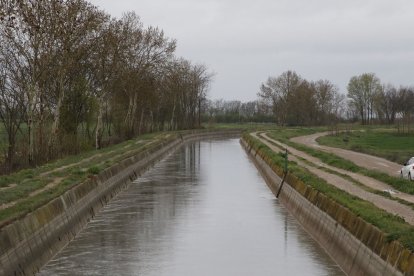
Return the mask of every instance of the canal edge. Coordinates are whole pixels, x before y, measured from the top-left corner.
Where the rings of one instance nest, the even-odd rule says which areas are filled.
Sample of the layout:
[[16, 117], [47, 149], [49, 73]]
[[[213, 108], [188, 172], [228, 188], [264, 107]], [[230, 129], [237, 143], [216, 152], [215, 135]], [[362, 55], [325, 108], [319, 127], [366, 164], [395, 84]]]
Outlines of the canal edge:
[[[309, 193], [305, 187], [298, 187], [296, 182], [294, 186], [288, 183], [284, 186], [280, 195], [279, 200], [304, 228], [325, 250], [347, 275], [413, 275], [409, 265], [406, 271], [401, 271], [397, 269], [400, 259], [412, 259], [412, 255], [408, 257], [406, 250], [396, 241], [380, 243], [379, 237], [383, 235], [381, 231], [375, 227], [359, 218], [356, 218], [354, 226], [359, 233], [364, 233], [364, 237], [372, 236], [372, 242], [369, 244], [376, 248], [371, 248], [344, 227], [336, 220], [327, 213], [322, 210], [318, 206], [324, 205], [336, 210], [337, 213], [345, 214], [349, 217], [354, 215], [349, 212], [346, 208], [320, 194], [316, 195], [320, 200], [308, 200], [315, 199], [315, 194]], [[281, 168], [273, 168], [266, 162], [265, 157], [258, 153], [249, 142], [242, 138], [240, 143], [252, 160], [265, 180], [266, 183], [275, 195], [278, 190], [281, 179], [274, 170], [278, 171]], [[380, 247], [381, 254], [378, 254], [374, 251]]]
[[71, 241], [102, 208], [121, 191], [127, 188], [129, 184], [160, 160], [170, 153], [177, 149], [185, 143], [197, 140], [213, 138], [240, 137], [241, 130], [222, 130], [220, 131], [194, 131], [160, 143], [144, 152], [126, 159], [100, 173], [96, 177], [89, 179], [70, 189], [63, 194], [23, 217], [5, 226], [0, 229], [0, 275], [34, 275], [54, 256]]

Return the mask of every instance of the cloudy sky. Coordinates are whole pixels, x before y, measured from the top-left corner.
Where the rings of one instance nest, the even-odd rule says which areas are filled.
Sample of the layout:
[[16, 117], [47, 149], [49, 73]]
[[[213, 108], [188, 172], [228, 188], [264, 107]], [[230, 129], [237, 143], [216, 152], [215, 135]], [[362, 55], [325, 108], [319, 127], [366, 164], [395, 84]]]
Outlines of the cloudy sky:
[[276, 76], [287, 70], [294, 70], [308, 80], [328, 79], [337, 85], [346, 94], [346, 85], [351, 77], [366, 72], [374, 72], [383, 82], [398, 85], [414, 85], [414, 1], [408, 0], [233, 0], [90, 0], [93, 4], [105, 10], [115, 17], [121, 17], [123, 12], [134, 11], [140, 16], [144, 24], [161, 27], [168, 36], [178, 40], [177, 55], [198, 63], [206, 64], [215, 75], [209, 94], [210, 98], [237, 99], [244, 101], [256, 99], [260, 84], [266, 80], [268, 76]]

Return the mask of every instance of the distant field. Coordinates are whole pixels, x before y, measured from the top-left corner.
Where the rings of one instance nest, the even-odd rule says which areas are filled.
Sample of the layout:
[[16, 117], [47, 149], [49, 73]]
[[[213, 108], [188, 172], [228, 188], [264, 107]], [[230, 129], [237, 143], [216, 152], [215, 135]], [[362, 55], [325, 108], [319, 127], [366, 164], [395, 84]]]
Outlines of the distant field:
[[319, 132], [323, 132], [328, 130], [328, 128], [324, 127], [280, 127], [270, 132], [270, 136], [280, 141], [290, 144], [290, 143], [289, 139], [300, 136], [310, 135]]
[[358, 132], [344, 133], [322, 137], [320, 137], [317, 141], [321, 144], [329, 146], [342, 148], [365, 153], [385, 158], [385, 159], [402, 164], [408, 160], [409, 158], [414, 156], [414, 134], [400, 134], [395, 131], [386, 131], [382, 130], [378, 131], [373, 130], [369, 130], [364, 132]]

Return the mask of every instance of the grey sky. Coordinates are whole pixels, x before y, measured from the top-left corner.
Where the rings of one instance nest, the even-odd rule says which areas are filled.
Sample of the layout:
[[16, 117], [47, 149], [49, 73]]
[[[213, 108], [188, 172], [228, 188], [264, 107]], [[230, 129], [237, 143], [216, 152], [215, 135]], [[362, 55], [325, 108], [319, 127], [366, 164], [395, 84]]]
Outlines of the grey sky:
[[209, 93], [210, 98], [239, 99], [243, 101], [254, 100], [261, 84], [271, 75], [276, 76], [289, 69], [294, 70], [308, 80], [327, 79], [336, 84], [342, 92], [346, 94], [346, 85], [352, 76], [366, 72], [374, 72], [384, 82], [399, 85], [414, 85], [414, 1], [408, 0], [239, 0], [93, 0], [91, 2], [116, 17], [121, 17], [123, 12], [133, 10], [140, 16], [144, 24], [157, 26], [163, 29], [167, 35], [178, 40], [177, 55], [198, 63], [204, 63], [216, 74]]

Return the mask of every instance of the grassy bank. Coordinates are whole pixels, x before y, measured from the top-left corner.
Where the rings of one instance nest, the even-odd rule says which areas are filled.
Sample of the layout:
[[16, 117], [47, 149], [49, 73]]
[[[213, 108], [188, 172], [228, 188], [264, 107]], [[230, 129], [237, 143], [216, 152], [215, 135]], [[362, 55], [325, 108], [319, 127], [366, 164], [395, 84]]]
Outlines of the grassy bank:
[[325, 136], [318, 139], [319, 143], [324, 145], [341, 148], [352, 150], [377, 156], [387, 159], [394, 162], [402, 164], [414, 155], [414, 134], [401, 134], [396, 131], [370, 130], [360, 132], [340, 133], [336, 135]]
[[7, 176], [1, 176], [0, 181], [0, 225], [16, 219], [48, 202], [54, 198], [59, 196], [69, 189], [117, 163], [129, 157], [136, 155], [149, 149], [158, 146], [162, 143], [177, 138], [179, 133], [164, 133], [158, 133], [143, 135], [136, 139], [127, 141], [98, 151], [95, 150], [86, 152], [75, 156], [71, 156], [45, 165], [37, 168], [23, 170]]
[[[398, 240], [409, 250], [414, 251], [414, 227], [408, 224], [401, 218], [388, 213], [378, 208], [371, 203], [360, 199], [345, 192], [329, 184], [324, 180], [316, 176], [294, 162], [289, 161], [289, 172], [291, 176], [299, 180], [343, 206], [350, 210], [352, 213], [373, 225], [377, 227], [387, 235], [387, 241]], [[282, 154], [273, 152], [270, 148], [265, 145], [258, 140], [246, 134], [244, 137], [255, 150], [260, 154], [269, 158], [270, 162], [270, 166], [280, 173], [284, 163], [284, 159]]]
[[303, 130], [297, 129], [282, 131], [270, 131], [269, 136], [274, 139], [278, 140], [288, 145], [306, 153], [319, 159], [326, 164], [339, 168], [371, 177], [387, 184], [399, 191], [410, 194], [414, 194], [414, 183], [405, 179], [390, 176], [387, 174], [379, 172], [380, 171], [371, 170], [360, 167], [351, 161], [342, 158], [336, 155], [318, 150], [304, 145], [292, 142], [288, 139], [295, 137], [319, 132], [322, 128], [312, 128]]

